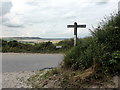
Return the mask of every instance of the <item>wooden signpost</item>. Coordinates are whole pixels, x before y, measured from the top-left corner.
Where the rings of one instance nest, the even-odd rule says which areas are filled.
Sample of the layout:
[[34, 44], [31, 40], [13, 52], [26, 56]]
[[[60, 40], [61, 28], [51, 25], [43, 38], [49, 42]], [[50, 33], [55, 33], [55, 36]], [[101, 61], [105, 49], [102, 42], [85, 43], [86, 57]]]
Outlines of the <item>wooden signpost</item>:
[[76, 21], [74, 24], [75, 25], [67, 25], [68, 28], [74, 28], [74, 46], [77, 46], [77, 28], [86, 28], [86, 25], [77, 25]]

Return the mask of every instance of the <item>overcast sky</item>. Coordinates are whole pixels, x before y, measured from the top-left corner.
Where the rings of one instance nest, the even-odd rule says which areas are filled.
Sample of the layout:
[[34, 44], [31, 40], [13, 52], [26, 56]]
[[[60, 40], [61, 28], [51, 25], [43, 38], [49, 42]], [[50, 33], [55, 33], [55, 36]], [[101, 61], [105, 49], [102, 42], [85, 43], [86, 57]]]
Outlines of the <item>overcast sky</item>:
[[73, 37], [73, 29], [68, 29], [67, 26], [68, 24], [72, 24], [75, 22], [77, 22], [79, 24], [85, 24], [87, 25], [86, 29], [78, 29], [78, 37], [85, 37], [90, 35], [89, 28], [96, 27], [103, 18], [110, 15], [110, 13], [117, 12], [118, 10], [118, 1], [120, 0], [95, 0], [97, 1], [89, 0], [4, 0], [0, 1], [0, 27], [2, 27], [2, 32], [0, 36], [10, 37], [11, 36], [17, 37], [21, 36], [28, 37], [33, 37], [52, 38], [69, 38]]

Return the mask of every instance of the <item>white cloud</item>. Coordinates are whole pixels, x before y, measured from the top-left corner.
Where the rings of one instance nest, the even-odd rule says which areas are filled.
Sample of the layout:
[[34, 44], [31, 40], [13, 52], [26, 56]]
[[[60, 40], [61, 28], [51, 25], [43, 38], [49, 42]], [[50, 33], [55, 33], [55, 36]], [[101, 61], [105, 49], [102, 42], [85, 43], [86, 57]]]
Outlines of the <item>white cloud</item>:
[[[4, 32], [3, 36], [11, 35], [16, 36], [31, 36], [50, 37], [72, 37], [71, 34], [72, 31], [68, 31], [67, 27], [67, 24], [72, 24], [76, 21], [80, 24], [84, 23], [87, 24], [87, 28], [89, 28], [92, 26], [90, 25], [96, 26], [99, 21], [106, 15], [110, 15], [108, 14], [111, 13], [115, 10], [117, 10], [117, 5], [116, 5], [118, 0], [95, 0], [97, 1], [89, 0], [12, 0], [12, 3], [13, 5], [10, 11], [10, 12], [5, 15], [4, 14], [3, 21], [4, 19], [3, 26], [4, 24], [3, 31]], [[78, 35], [79, 37], [83, 37], [87, 35], [89, 35], [89, 33], [88, 29], [85, 29], [80, 31], [79, 30]]]
[[0, 2], [0, 16], [2, 16], [10, 12], [10, 11], [12, 7], [12, 2]]

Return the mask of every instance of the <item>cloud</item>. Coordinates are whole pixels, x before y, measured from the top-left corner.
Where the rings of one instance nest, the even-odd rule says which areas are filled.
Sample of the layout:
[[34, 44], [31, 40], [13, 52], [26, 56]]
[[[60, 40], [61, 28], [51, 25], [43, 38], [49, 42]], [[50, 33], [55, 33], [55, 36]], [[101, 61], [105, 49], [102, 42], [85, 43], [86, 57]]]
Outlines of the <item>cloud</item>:
[[[73, 24], [75, 21], [79, 24], [86, 23], [88, 28], [92, 25], [94, 26], [102, 19], [104, 15], [110, 15], [108, 14], [117, 8], [115, 1], [117, 0], [95, 0], [97, 1], [89, 0], [12, 0], [12, 8], [9, 12], [4, 15], [2, 19], [3, 25], [6, 29], [6, 33], [9, 30], [11, 35], [16, 36], [15, 32], [18, 33], [19, 31], [19, 36], [32, 36], [51, 37], [71, 37], [73, 34], [73, 30], [72, 28], [71, 32], [64, 33], [69, 30], [68, 29], [66, 26], [69, 24]], [[81, 32], [79, 33], [78, 31], [78, 36], [86, 36], [89, 31], [80, 29]], [[104, 6], [99, 6], [102, 5]]]
[[15, 14], [19, 16], [23, 15], [25, 15], [21, 13], [17, 13]]
[[95, 4], [99, 5], [103, 5], [109, 3], [107, 2], [98, 2]]
[[16, 24], [9, 23], [5, 23], [4, 25], [11, 28], [24, 28], [24, 25]]
[[2, 16], [10, 12], [11, 9], [13, 5], [12, 6], [12, 2], [0, 2], [0, 16]]
[[40, 4], [36, 1], [32, 2], [26, 2], [26, 4], [34, 6], [35, 4], [35, 6]]
[[2, 23], [9, 21], [9, 19], [7, 18], [3, 18], [2, 16]]
[[24, 28], [23, 22], [22, 24], [19, 20], [16, 20], [19, 18], [9, 18], [5, 16], [1, 17], [0, 18], [1, 22], [0, 23], [1, 24], [7, 27], [12, 28]]
[[[8, 18], [4, 17], [2, 19], [2, 23], [1, 24], [7, 27], [12, 28], [24, 28], [24, 25], [20, 23], [16, 22], [17, 23], [13, 22], [10, 22], [12, 21]], [[0, 17], [0, 19], [1, 19], [1, 18]]]
[[106, 4], [111, 0], [97, 0], [99, 1], [95, 3], [98, 5], [102, 5]]

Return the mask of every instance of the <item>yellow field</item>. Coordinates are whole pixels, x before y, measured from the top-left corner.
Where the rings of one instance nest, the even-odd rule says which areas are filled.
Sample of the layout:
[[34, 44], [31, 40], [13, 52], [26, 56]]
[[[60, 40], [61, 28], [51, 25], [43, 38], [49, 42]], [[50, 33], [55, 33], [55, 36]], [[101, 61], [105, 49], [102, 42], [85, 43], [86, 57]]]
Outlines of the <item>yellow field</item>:
[[59, 42], [63, 40], [36, 40], [30, 39], [32, 40], [18, 40], [19, 42], [28, 43], [39, 43], [46, 42], [50, 41], [50, 42], [54, 43], [54, 44]]

